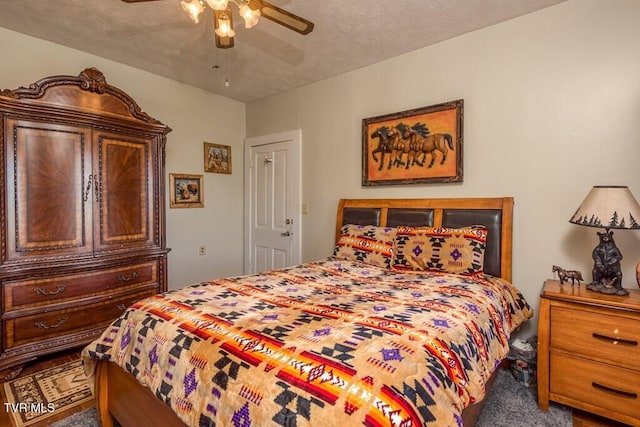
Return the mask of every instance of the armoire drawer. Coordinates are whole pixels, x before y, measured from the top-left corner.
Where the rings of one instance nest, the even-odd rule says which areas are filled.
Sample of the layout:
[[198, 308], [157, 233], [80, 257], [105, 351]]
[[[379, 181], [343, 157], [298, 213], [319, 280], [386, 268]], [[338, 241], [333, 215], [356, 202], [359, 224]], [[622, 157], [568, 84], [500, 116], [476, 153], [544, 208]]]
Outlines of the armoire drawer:
[[615, 312], [604, 309], [598, 312], [561, 307], [553, 307], [550, 314], [551, 326], [551, 335], [550, 339], [551, 347], [563, 349], [569, 352], [595, 358], [618, 365], [637, 367], [640, 362], [640, 320], [617, 316]]
[[632, 418], [640, 419], [640, 371], [622, 368], [572, 356], [551, 350], [550, 363], [550, 391], [552, 395], [558, 395], [575, 402], [577, 408], [582, 404], [588, 404], [600, 408], [602, 413], [613, 412], [623, 414]]
[[152, 287], [143, 292], [131, 293], [109, 297], [98, 303], [83, 305], [68, 309], [57, 310], [4, 320], [5, 340], [5, 349], [46, 340], [106, 326], [120, 315], [132, 304], [142, 299], [156, 294], [160, 288]]
[[103, 270], [51, 277], [12, 281], [5, 282], [3, 287], [4, 293], [4, 308], [3, 312], [58, 303], [66, 301], [75, 301], [90, 296], [95, 296], [131, 290], [141, 286], [158, 283], [158, 260], [132, 265], [115, 267]]

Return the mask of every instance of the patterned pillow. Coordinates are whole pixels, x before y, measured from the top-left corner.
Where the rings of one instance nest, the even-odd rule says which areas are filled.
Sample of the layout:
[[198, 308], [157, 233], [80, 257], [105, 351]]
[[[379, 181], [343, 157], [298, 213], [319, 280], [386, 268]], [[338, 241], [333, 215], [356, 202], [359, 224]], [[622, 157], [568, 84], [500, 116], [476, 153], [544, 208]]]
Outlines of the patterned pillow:
[[342, 259], [348, 259], [363, 262], [372, 265], [385, 268], [390, 268], [390, 264], [393, 252], [394, 240], [396, 228], [392, 227], [383, 227], [371, 225], [365, 225], [345, 224], [341, 230], [341, 235], [334, 250], [333, 256]]
[[486, 246], [487, 230], [485, 226], [472, 226], [460, 228], [408, 227], [402, 226], [397, 229], [395, 240], [394, 253], [391, 266], [395, 269], [404, 270], [431, 271], [438, 271], [456, 274], [475, 275], [483, 272], [484, 255]]

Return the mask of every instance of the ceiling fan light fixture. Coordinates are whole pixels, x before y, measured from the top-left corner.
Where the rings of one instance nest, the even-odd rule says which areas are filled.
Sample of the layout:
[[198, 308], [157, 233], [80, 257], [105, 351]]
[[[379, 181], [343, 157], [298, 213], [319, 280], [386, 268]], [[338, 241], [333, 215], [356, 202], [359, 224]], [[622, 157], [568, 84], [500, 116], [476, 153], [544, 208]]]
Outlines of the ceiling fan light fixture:
[[199, 23], [199, 16], [204, 10], [204, 6], [201, 0], [192, 0], [188, 2], [184, 0], [181, 3], [182, 8], [189, 16], [194, 23]]
[[[236, 12], [244, 19], [245, 27], [250, 28], [254, 27], [262, 17], [304, 35], [310, 33], [315, 26], [312, 22], [272, 4], [266, 0], [180, 0], [182, 8], [194, 23], [198, 24], [200, 15], [206, 7], [212, 9], [214, 17], [213, 21], [216, 47], [223, 49], [233, 48], [235, 35], [231, 3], [237, 8]], [[121, 0], [128, 3], [157, 0]]]
[[248, 5], [244, 4], [239, 7], [239, 13], [244, 20], [245, 24], [245, 28], [251, 28], [257, 24], [261, 15], [260, 10], [252, 10]]
[[225, 10], [227, 9], [228, 5], [228, 0], [206, 0], [207, 3], [211, 9], [220, 11]]
[[218, 17], [215, 32], [219, 37], [226, 37], [231, 38], [235, 36], [235, 33], [233, 29], [233, 24], [227, 13], [223, 13]]

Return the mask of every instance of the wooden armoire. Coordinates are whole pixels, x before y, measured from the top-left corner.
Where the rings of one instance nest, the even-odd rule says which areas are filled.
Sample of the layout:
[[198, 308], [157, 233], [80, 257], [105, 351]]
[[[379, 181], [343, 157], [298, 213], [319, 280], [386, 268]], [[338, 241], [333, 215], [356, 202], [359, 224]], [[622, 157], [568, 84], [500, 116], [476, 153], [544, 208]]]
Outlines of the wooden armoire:
[[0, 192], [0, 280], [1, 294], [0, 353], [0, 378], [8, 379], [19, 373], [25, 363], [41, 355], [86, 344], [98, 336], [107, 325], [136, 300], [167, 290], [167, 251], [165, 237], [165, 198], [164, 171], [166, 135], [171, 129], [145, 113], [127, 93], [107, 83], [104, 75], [95, 68], [89, 68], [74, 76], [56, 76], [44, 78], [29, 86], [0, 92], [1, 181]]

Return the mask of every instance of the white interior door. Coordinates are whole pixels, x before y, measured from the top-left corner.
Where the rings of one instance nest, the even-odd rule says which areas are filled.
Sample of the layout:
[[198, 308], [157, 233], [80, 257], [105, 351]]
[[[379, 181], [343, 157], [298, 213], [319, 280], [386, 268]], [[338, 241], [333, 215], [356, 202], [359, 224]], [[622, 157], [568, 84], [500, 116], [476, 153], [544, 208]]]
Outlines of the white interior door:
[[300, 199], [300, 132], [296, 131], [247, 139], [245, 154], [247, 169], [245, 183], [246, 238], [245, 245], [245, 272], [249, 274], [273, 269], [277, 269], [300, 263], [301, 230]]

